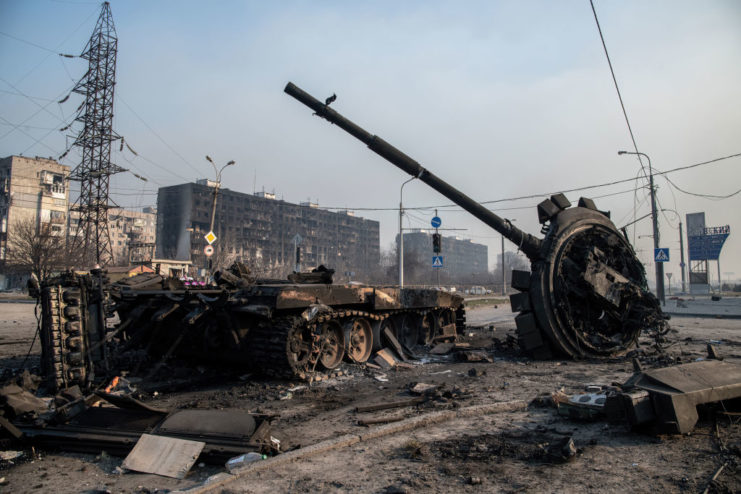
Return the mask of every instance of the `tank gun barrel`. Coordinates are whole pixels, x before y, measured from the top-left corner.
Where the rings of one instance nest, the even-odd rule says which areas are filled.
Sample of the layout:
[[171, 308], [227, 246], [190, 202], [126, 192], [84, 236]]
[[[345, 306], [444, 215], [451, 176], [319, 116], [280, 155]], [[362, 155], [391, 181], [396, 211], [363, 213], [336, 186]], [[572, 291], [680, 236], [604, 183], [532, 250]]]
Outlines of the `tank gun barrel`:
[[381, 138], [368, 132], [336, 111], [293, 84], [289, 82], [283, 91], [315, 111], [315, 114], [338, 126], [367, 145], [374, 152], [387, 160], [408, 174], [419, 179], [450, 200], [501, 234], [519, 247], [521, 251], [527, 255], [530, 260], [535, 260], [539, 255], [541, 244], [541, 240], [517, 228], [508, 220], [500, 217], [432, 173], [410, 157]]

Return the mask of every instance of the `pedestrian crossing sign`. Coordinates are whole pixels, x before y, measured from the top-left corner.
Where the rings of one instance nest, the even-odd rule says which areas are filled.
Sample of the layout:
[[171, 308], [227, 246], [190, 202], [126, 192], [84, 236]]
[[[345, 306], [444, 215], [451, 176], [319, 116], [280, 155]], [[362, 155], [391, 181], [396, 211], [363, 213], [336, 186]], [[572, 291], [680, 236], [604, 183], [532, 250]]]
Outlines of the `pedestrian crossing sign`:
[[670, 258], [669, 252], [669, 248], [658, 248], [654, 249], [654, 258], [655, 262], [669, 262]]
[[437, 268], [442, 268], [443, 266], [443, 256], [433, 256], [432, 259], [432, 267]]

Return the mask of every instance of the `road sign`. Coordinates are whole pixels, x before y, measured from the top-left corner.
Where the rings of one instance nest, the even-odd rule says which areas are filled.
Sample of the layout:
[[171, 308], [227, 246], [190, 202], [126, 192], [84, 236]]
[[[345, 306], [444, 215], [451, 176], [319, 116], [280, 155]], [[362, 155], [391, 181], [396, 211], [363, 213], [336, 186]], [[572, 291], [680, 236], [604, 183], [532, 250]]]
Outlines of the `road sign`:
[[441, 219], [437, 216], [436, 216], [432, 218], [431, 222], [431, 226], [435, 228], [439, 228], [441, 225]]
[[214, 233], [213, 231], [209, 231], [206, 235], [204, 235], [205, 240], [209, 243], [209, 245], [213, 244], [216, 241], [217, 237]]
[[212, 256], [214, 252], [214, 248], [212, 245], [208, 245], [204, 247], [204, 254], [208, 257]]
[[654, 258], [655, 262], [669, 262], [670, 258], [669, 252], [669, 248], [655, 248], [654, 251]]
[[293, 237], [292, 241], [294, 244], [299, 245], [301, 244], [303, 239], [302, 238], [299, 234], [297, 234]]
[[443, 266], [443, 256], [433, 256], [432, 259], [432, 267], [437, 268], [442, 268]]

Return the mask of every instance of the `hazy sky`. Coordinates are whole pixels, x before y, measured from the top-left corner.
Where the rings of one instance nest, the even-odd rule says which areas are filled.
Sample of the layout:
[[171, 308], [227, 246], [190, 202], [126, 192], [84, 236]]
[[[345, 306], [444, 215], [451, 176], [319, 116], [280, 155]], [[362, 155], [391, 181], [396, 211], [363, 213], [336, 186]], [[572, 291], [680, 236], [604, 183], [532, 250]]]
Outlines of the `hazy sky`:
[[[111, 7], [119, 41], [114, 127], [140, 156], [115, 148], [114, 162], [150, 179], [146, 184], [127, 173], [112, 177], [113, 200], [126, 207], [156, 205], [156, 187], [214, 176], [205, 154], [219, 163], [238, 162], [223, 173], [224, 187], [244, 192], [266, 189], [295, 204], [310, 199], [321, 206], [357, 208], [356, 214], [381, 221], [381, 248], [389, 247], [398, 228], [399, 186], [408, 177], [341, 130], [311, 115], [311, 111], [282, 92], [289, 80], [321, 99], [337, 93], [334, 109], [406, 152], [432, 171], [478, 201], [492, 201], [542, 193], [541, 198], [493, 203], [490, 207], [532, 234], [539, 231], [535, 206], [548, 193], [638, 177], [641, 168], [635, 157], [617, 155], [617, 149], [633, 149], [588, 1], [273, 1], [111, 1]], [[741, 152], [741, 1], [594, 1], [639, 150], [650, 155], [655, 170], [668, 170]], [[17, 154], [59, 157], [71, 140], [58, 130], [68, 124], [81, 100], [76, 94], [63, 104], [58, 104], [88, 67], [86, 60], [59, 57], [57, 53], [80, 54], [100, 13], [100, 3], [79, 1], [0, 0], [0, 156]], [[708, 226], [730, 224], [732, 232], [721, 257], [721, 271], [741, 279], [741, 193], [723, 201], [687, 195], [657, 176], [659, 204], [682, 215], [705, 210]], [[650, 212], [645, 180], [566, 194], [575, 203], [580, 195], [595, 197], [599, 208], [610, 210], [619, 227]], [[691, 193], [725, 195], [741, 190], [741, 157], [667, 175], [680, 188]], [[443, 227], [466, 229], [450, 233], [489, 245], [491, 269], [500, 250], [500, 236], [462, 211], [440, 209]], [[672, 262], [665, 267], [679, 281], [678, 216], [668, 210], [660, 217], [661, 245], [671, 248]], [[450, 203], [423, 183], [412, 182], [404, 188], [405, 207], [433, 207]], [[653, 278], [651, 226], [647, 218], [628, 231]], [[434, 209], [410, 211], [405, 227], [428, 228]], [[62, 162], [74, 167], [80, 160], [75, 149]], [[360, 208], [389, 208], [385, 211], [365, 211]]]

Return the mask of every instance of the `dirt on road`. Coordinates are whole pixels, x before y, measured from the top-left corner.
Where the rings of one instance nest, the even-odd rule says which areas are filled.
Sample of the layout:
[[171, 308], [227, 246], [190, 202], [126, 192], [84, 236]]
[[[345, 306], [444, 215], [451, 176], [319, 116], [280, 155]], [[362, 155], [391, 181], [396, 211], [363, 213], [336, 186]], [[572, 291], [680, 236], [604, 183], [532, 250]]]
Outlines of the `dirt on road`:
[[[578, 422], [560, 416], [554, 407], [533, 405], [519, 410], [470, 416], [461, 413], [447, 420], [367, 440], [267, 468], [219, 485], [213, 492], [568, 492], [701, 492], [710, 485], [710, 492], [741, 492], [741, 426], [737, 417], [703, 418], [691, 434], [659, 436], [602, 421]], [[492, 362], [461, 362], [452, 355], [427, 356], [407, 369], [381, 371], [345, 364], [342, 376], [312, 384], [264, 379], [240, 369], [191, 368], [195, 384], [175, 386], [164, 368], [160, 381], [140, 388], [141, 399], [158, 408], [234, 408], [275, 415], [274, 432], [285, 450], [307, 446], [349, 434], [363, 434], [373, 429], [358, 425], [359, 419], [412, 418], [444, 411], [470, 410], [473, 406], [520, 400], [530, 403], [536, 397], [562, 389], [567, 394], [582, 392], [587, 384], [623, 383], [633, 372], [630, 357], [608, 361], [533, 361], [520, 356], [513, 342], [514, 322], [508, 306], [472, 308], [467, 316], [470, 326], [460, 340], [485, 352]], [[0, 492], [152, 492], [193, 488], [225, 469], [221, 465], [197, 464], [184, 480], [123, 471], [122, 459], [103, 452], [88, 454], [24, 450], [19, 457], [4, 453], [0, 462]], [[707, 356], [706, 345], [712, 340], [727, 362], [741, 363], [741, 319], [674, 318], [665, 355], [658, 359], [647, 338], [633, 355], [649, 366], [690, 362]], [[31, 304], [1, 304], [0, 361], [5, 377], [17, 373], [37, 328]], [[437, 387], [424, 403], [384, 411], [357, 413], [355, 408], [413, 397], [410, 389], [420, 382]], [[567, 462], [554, 453], [571, 439], [578, 453]], [[26, 362], [26, 366], [38, 366], [38, 355]], [[710, 478], [724, 464], [723, 470], [711, 485]]]

